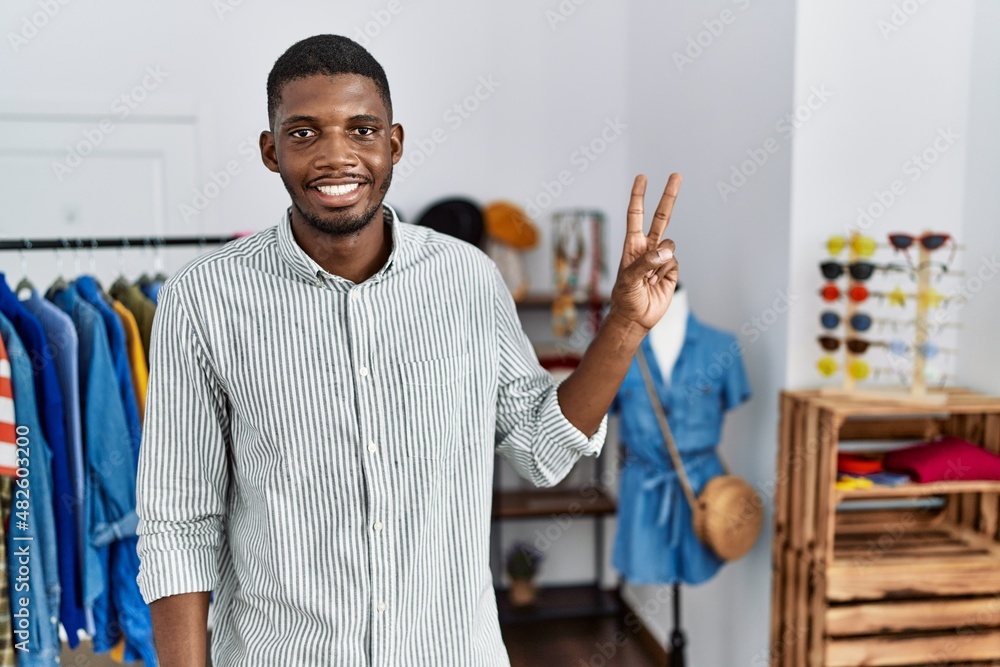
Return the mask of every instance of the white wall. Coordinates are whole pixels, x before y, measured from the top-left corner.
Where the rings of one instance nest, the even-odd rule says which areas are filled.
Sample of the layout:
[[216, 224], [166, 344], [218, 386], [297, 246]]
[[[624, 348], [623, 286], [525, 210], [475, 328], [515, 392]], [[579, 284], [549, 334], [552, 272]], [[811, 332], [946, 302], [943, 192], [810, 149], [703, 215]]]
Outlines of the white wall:
[[1000, 205], [996, 185], [1000, 180], [1000, 125], [997, 120], [1000, 103], [1000, 43], [996, 38], [996, 26], [1000, 24], [1000, 4], [986, 0], [976, 2], [973, 31], [970, 92], [967, 127], [966, 176], [965, 200], [961, 211], [963, 220], [962, 239], [967, 247], [965, 264], [969, 274], [962, 282], [967, 299], [959, 312], [959, 318], [965, 325], [959, 335], [958, 374], [962, 385], [993, 395], [1000, 395], [1000, 351], [996, 333], [1000, 327], [1000, 281], [996, 280], [1000, 267], [998, 263], [1000, 251]]

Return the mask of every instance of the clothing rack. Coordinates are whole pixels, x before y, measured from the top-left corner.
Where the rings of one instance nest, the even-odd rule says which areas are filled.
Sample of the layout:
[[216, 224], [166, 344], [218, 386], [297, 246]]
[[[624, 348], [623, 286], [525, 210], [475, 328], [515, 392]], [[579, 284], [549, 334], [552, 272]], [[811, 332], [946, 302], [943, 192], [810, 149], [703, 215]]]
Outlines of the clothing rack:
[[29, 239], [0, 239], [0, 251], [22, 250], [82, 250], [102, 248], [146, 248], [153, 249], [172, 246], [220, 245], [241, 237], [237, 235], [228, 236], [130, 237], [83, 238]]

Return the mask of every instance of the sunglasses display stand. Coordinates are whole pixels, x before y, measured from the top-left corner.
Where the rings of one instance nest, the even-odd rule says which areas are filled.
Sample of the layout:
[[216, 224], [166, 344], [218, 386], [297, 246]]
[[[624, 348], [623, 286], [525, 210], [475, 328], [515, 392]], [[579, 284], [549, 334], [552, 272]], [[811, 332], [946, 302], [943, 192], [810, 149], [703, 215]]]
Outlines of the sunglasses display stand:
[[[909, 387], [879, 389], [858, 387], [858, 380], [851, 371], [857, 363], [862, 363], [862, 354], [855, 354], [847, 344], [843, 345], [844, 363], [843, 382], [841, 387], [828, 387], [820, 390], [822, 395], [861, 399], [891, 400], [914, 405], [940, 405], [947, 401], [945, 392], [928, 390], [926, 379], [926, 359], [924, 354], [918, 351], [924, 350], [929, 342], [929, 313], [932, 290], [931, 285], [931, 251], [922, 244], [917, 244], [919, 248], [918, 262], [914, 270], [917, 279], [915, 331], [912, 349], [914, 350], [912, 375]], [[862, 259], [858, 249], [865, 247], [861, 235], [855, 231], [845, 245], [849, 252], [847, 264], [851, 265]], [[853, 298], [847, 298], [843, 321], [848, 324], [860, 309]], [[852, 280], [851, 274], [845, 272], [848, 280]]]

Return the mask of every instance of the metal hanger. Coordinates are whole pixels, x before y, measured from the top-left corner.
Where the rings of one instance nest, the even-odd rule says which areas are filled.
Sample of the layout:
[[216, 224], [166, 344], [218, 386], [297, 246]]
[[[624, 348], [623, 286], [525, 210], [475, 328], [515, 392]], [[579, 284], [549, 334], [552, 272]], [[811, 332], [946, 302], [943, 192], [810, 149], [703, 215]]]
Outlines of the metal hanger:
[[[15, 288], [14, 292], [21, 300], [20, 293], [25, 289], [29, 291], [29, 296], [37, 290], [28, 276], [27, 263], [26, 257], [23, 249], [19, 251], [20, 256], [22, 277]], [[30, 241], [25, 240], [25, 248], [29, 250], [32, 246]]]
[[[55, 249], [56, 258], [57, 276], [56, 280], [50, 286], [46, 292], [46, 297], [50, 299], [56, 294], [64, 290], [69, 287], [69, 281], [63, 276], [63, 256], [60, 252], [60, 249]], [[69, 249], [69, 243], [66, 238], [62, 239], [63, 249]], [[77, 259], [77, 268], [78, 266], [78, 257]]]

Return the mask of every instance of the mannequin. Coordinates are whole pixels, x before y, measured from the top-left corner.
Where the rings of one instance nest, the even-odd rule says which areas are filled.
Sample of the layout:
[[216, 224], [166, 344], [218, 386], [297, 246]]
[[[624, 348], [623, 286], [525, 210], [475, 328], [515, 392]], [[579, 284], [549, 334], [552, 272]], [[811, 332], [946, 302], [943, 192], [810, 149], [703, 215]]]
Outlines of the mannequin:
[[642, 584], [672, 584], [674, 629], [670, 636], [670, 667], [683, 667], [686, 641], [681, 627], [680, 584], [700, 584], [714, 576], [725, 563], [697, 537], [683, 486], [673, 466], [651, 401], [661, 401], [684, 461], [685, 472], [696, 493], [711, 479], [726, 472], [717, 451], [725, 414], [748, 400], [751, 395], [737, 336], [701, 322], [690, 307], [688, 293], [678, 284], [668, 311], [641, 342], [657, 388], [651, 395], [637, 359], [633, 361], [612, 406], [619, 417], [620, 442], [627, 453], [620, 464], [618, 518], [612, 559], [615, 567], [626, 579]]
[[[671, 380], [672, 371], [681, 352], [685, 338], [690, 309], [687, 291], [678, 282], [670, 305], [664, 316], [649, 332], [650, 344], [664, 380], [669, 384]], [[686, 662], [685, 656], [686, 638], [681, 627], [680, 612], [681, 589], [679, 584], [673, 583], [672, 590], [673, 626], [670, 638], [670, 667], [684, 667]]]
[[687, 291], [683, 290], [679, 282], [665, 315], [661, 319], [649, 332], [650, 343], [662, 374], [666, 382], [670, 383], [673, 368], [680, 354], [685, 338], [690, 308]]

